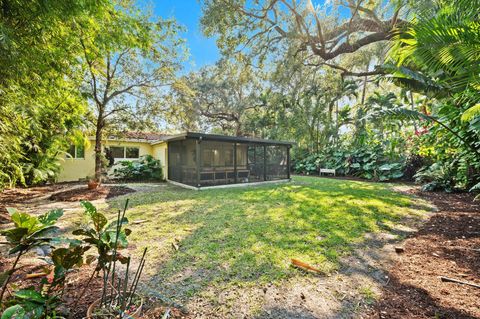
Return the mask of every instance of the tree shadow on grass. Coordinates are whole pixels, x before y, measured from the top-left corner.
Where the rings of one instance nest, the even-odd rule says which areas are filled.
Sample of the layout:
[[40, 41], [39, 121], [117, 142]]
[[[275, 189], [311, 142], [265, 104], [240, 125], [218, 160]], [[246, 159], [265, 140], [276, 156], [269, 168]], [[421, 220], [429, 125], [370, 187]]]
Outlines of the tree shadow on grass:
[[[316, 266], [327, 273], [341, 268], [341, 257], [349, 253], [357, 246], [365, 243], [365, 234], [383, 230], [385, 225], [397, 222], [403, 218], [419, 218], [420, 214], [408, 207], [411, 203], [409, 197], [387, 190], [385, 185], [369, 184], [358, 182], [299, 178], [295, 183], [236, 189], [222, 189], [197, 192], [170, 187], [159, 193], [133, 194], [131, 200], [132, 208], [128, 213], [129, 219], [149, 219], [148, 224], [143, 224], [133, 229], [137, 236], [133, 241], [137, 247], [151, 246], [149, 265], [151, 269], [148, 286], [161, 292], [170, 299], [184, 302], [205, 292], [206, 288], [223, 289], [230, 287], [261, 284], [291, 277], [299, 273], [290, 267], [290, 258], [296, 258]], [[175, 251], [169, 246], [174, 240], [178, 241], [179, 250]], [[120, 203], [111, 202], [111, 208]]]

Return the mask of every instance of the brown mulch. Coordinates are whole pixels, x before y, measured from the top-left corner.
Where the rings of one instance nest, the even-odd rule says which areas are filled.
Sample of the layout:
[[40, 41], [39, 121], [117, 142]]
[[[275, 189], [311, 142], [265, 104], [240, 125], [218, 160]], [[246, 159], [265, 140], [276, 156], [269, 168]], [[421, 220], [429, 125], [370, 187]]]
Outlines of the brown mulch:
[[[68, 276], [67, 284], [65, 288], [64, 296], [65, 308], [72, 312], [71, 314], [73, 319], [80, 319], [85, 318], [87, 310], [91, 303], [101, 297], [102, 291], [102, 280], [101, 276], [95, 276], [92, 280], [83, 297], [77, 302], [76, 301], [81, 294], [89, 280], [94, 268], [93, 266], [84, 266], [78, 271]], [[142, 314], [142, 318], [147, 319], [154, 319], [161, 318], [167, 309], [169, 309], [170, 319], [186, 319], [191, 318], [189, 315], [174, 307], [165, 305], [157, 300], [148, 297], [144, 297], [144, 304]]]
[[56, 184], [25, 188], [18, 188], [6, 189], [0, 192], [0, 223], [5, 223], [9, 221], [9, 218], [5, 207], [15, 206], [17, 204], [21, 204], [27, 201], [30, 201], [42, 197], [46, 196], [50, 193], [62, 190], [71, 187], [75, 183], [60, 183]]
[[455, 283], [441, 281], [439, 275], [473, 283], [480, 284], [480, 203], [474, 203], [472, 194], [431, 193], [416, 191], [411, 191], [416, 195], [429, 201], [436, 205], [438, 209], [422, 227], [419, 231], [409, 236], [403, 244], [404, 252], [398, 255], [396, 261], [388, 275], [390, 280], [383, 290], [382, 296], [368, 315], [368, 318], [480, 318], [480, 289]]
[[[66, 283], [61, 305], [58, 310], [66, 315], [70, 314], [72, 319], [81, 319], [85, 317], [88, 307], [96, 300], [101, 297], [102, 289], [102, 280], [101, 276], [94, 276], [82, 298], [76, 303], [77, 298], [81, 295], [84, 289], [87, 284], [94, 269], [94, 266], [83, 266], [82, 268], [73, 270], [67, 277]], [[32, 286], [39, 287], [45, 276], [29, 279], [26, 278], [27, 274], [47, 272], [51, 271], [51, 267], [39, 262], [38, 259], [32, 258], [23, 262], [14, 274], [10, 282], [18, 289], [32, 287]], [[154, 319], [161, 318], [164, 313], [168, 310], [170, 314], [170, 319], [188, 319], [193, 317], [179, 309], [172, 306], [163, 304], [159, 301], [151, 298], [145, 297], [142, 318], [147, 319]], [[6, 271], [11, 265], [13, 259], [9, 258], [0, 257], [0, 271]], [[10, 291], [9, 289], [5, 297], [8, 299]]]
[[88, 200], [107, 199], [122, 195], [128, 194], [136, 191], [124, 186], [100, 186], [95, 189], [91, 190], [86, 187], [81, 188], [77, 188], [56, 193], [50, 196], [49, 200], [55, 201], [59, 201], [74, 202], [82, 200]]

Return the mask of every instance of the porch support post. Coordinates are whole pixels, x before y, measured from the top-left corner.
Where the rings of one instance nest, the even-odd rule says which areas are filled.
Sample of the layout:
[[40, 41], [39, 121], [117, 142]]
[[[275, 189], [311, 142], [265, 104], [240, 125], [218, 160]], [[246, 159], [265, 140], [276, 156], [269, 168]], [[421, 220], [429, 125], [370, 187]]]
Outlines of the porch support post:
[[237, 144], [236, 141], [233, 145], [234, 149], [233, 150], [233, 155], [234, 173], [234, 183], [235, 183], [239, 182], [237, 180]]
[[201, 186], [200, 181], [200, 172], [201, 164], [200, 166], [201, 152], [201, 136], [200, 138], [196, 140], [196, 181], [197, 187], [199, 187]]
[[267, 151], [267, 146], [265, 145], [263, 146], [264, 156], [264, 181], [268, 180], [267, 179], [267, 153], [266, 149]]

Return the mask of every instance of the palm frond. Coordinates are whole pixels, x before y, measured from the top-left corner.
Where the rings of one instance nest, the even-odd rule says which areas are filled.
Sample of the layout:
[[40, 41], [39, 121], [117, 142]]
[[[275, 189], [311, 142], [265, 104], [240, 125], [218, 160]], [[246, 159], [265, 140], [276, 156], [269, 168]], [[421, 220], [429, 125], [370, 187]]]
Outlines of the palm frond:
[[471, 107], [464, 112], [461, 117], [461, 120], [465, 122], [469, 122], [470, 121], [476, 117], [480, 116], [480, 103], [477, 104]]

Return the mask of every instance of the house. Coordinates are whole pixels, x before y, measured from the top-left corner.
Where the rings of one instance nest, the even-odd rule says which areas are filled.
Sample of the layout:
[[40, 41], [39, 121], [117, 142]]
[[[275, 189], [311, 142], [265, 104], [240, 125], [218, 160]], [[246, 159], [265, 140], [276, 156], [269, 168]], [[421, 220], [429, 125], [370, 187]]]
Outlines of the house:
[[[153, 133], [145, 133], [131, 132], [120, 138], [109, 138], [104, 141], [103, 146], [108, 149], [115, 162], [126, 160], [134, 160], [143, 155], [150, 155], [160, 160], [165, 177], [169, 181], [193, 188], [231, 184], [252, 183], [290, 179], [290, 149], [293, 143], [262, 139], [187, 132], [175, 135], [165, 135]], [[94, 152], [93, 139], [88, 147], [71, 146], [70, 155], [62, 163], [62, 169], [59, 176], [59, 181], [74, 181], [84, 179], [94, 175]]]

